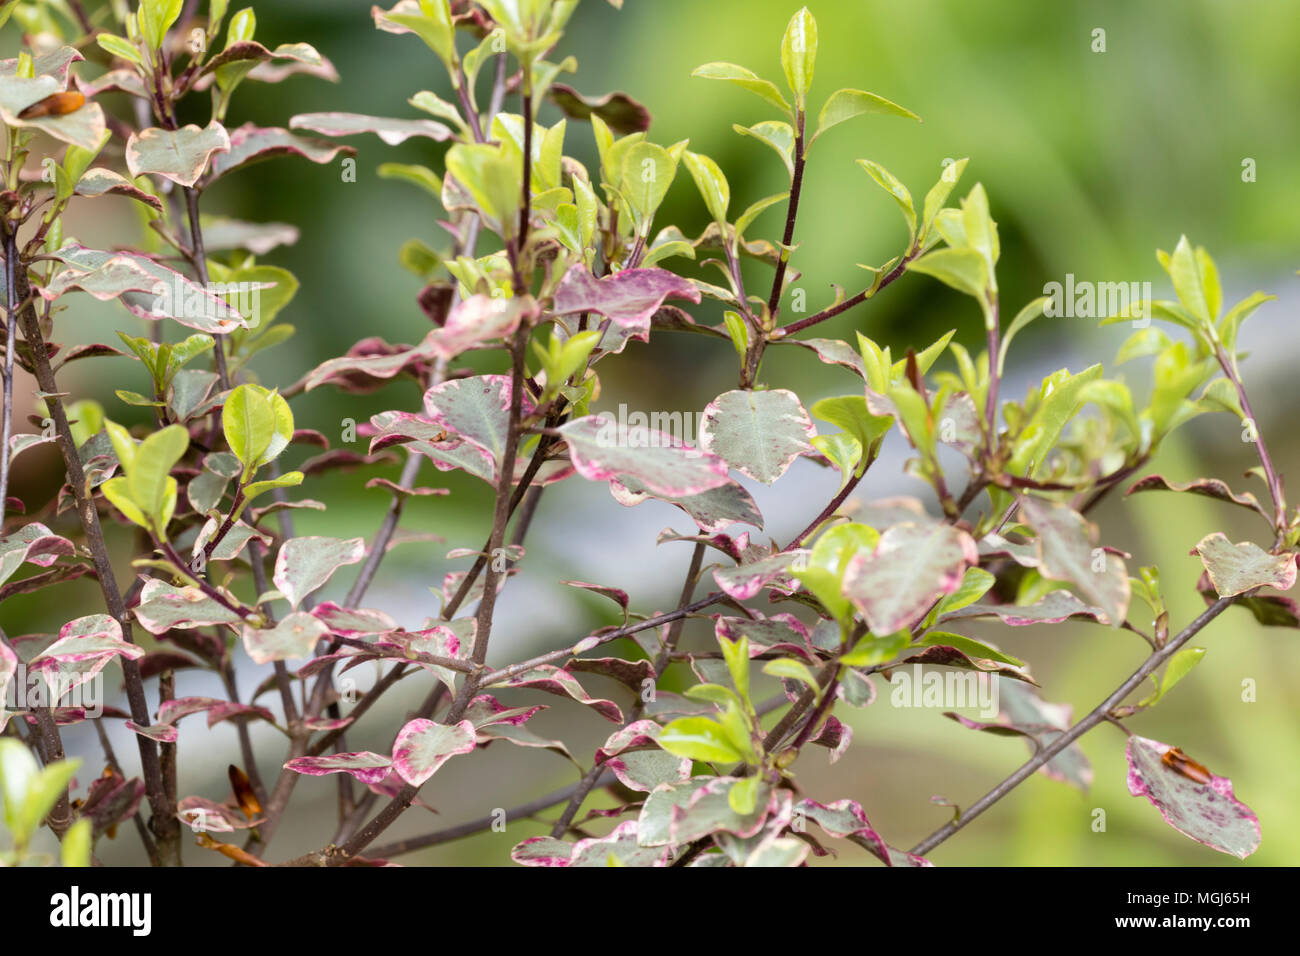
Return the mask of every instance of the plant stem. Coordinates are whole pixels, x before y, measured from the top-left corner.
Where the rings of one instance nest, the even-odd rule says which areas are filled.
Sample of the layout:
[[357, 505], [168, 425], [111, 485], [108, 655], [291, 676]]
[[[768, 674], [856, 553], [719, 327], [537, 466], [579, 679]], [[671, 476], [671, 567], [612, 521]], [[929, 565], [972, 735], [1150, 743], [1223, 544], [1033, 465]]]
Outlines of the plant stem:
[[[35, 308], [29, 304], [18, 312], [25, 342], [31, 351], [37, 385], [45, 395], [69, 482], [108, 613], [119, 623], [124, 641], [133, 642], [130, 618], [118, 587], [97, 512], [58, 388]], [[156, 841], [161, 865], [180, 865], [179, 822], [175, 816], [175, 808], [168, 803], [155, 742], [142, 735], [136, 735], [152, 816], [151, 825]], [[143, 727], [151, 723], [141, 675], [136, 661], [122, 657], [121, 663], [132, 719]], [[16, 261], [13, 270], [15, 288], [20, 299], [26, 299], [29, 293], [25, 267]]]
[[938, 829], [911, 849], [910, 853], [920, 856], [934, 849], [1004, 797], [1053, 758], [1098, 724], [1106, 721], [1111, 710], [1115, 708], [1187, 642], [1235, 601], [1235, 597], [1220, 598], [1159, 650], [1148, 657], [1141, 666], [1110, 695], [1087, 715], [1049, 745], [1038, 750], [1033, 757], [962, 813], [959, 818]]

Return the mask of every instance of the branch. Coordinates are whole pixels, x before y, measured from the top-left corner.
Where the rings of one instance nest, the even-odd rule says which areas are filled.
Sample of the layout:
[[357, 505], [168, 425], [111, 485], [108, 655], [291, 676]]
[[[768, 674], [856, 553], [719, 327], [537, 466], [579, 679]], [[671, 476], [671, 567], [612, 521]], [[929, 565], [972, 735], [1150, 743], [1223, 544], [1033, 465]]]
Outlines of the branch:
[[1186, 643], [1235, 601], [1234, 597], [1221, 597], [1194, 620], [1181, 632], [1150, 657], [1108, 697], [1082, 719], [1048, 746], [1042, 748], [1016, 771], [983, 796], [955, 820], [936, 830], [909, 851], [915, 855], [924, 855], [942, 843], [1008, 794], [1026, 779], [1094, 727], [1108, 719], [1108, 714]]

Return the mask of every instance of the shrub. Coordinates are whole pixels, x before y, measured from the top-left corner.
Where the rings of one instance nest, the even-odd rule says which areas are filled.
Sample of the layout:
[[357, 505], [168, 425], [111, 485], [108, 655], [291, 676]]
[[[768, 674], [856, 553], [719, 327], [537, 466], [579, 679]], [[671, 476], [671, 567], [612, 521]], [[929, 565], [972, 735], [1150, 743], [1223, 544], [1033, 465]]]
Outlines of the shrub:
[[[287, 129], [226, 125], [236, 94], [298, 72], [328, 77], [333, 67], [307, 43], [263, 44], [253, 12], [211, 0], [206, 19], [182, 20], [180, 0], [109, 3], [64, 22], [45, 4], [6, 2], [0, 16], [34, 39], [0, 77], [0, 115], [6, 128], [3, 240], [6, 324], [0, 599], [89, 576], [102, 591], [102, 608], [63, 623], [55, 640], [3, 636], [0, 683], [15, 701], [0, 752], [11, 862], [26, 861], [40, 819], [64, 841], [64, 862], [88, 862], [93, 842], [130, 822], [156, 865], [177, 865], [188, 841], [247, 865], [268, 865], [270, 843], [302, 778], [342, 773], [339, 820], [319, 821], [320, 847], [293, 865], [367, 864], [558, 807], [550, 836], [521, 840], [512, 857], [523, 865], [798, 865], [844, 837], [889, 865], [913, 865], [1036, 771], [1084, 788], [1092, 773], [1075, 741], [1105, 721], [1128, 734], [1129, 787], [1190, 838], [1243, 858], [1259, 845], [1259, 824], [1229, 783], [1178, 749], [1130, 731], [1202, 658], [1197, 633], [1234, 603], [1265, 624], [1295, 627], [1295, 550], [1300, 531], [1252, 411], [1238, 366], [1237, 329], [1269, 296], [1259, 293], [1225, 310], [1213, 259], [1185, 238], [1159, 256], [1176, 298], [1155, 300], [1110, 287], [1108, 321], [1133, 323], [1119, 359], [1155, 357], [1148, 404], [1099, 366], [1051, 373], [1018, 402], [1000, 388], [1015, 335], [1063, 302], [1043, 295], [1007, 317], [996, 280], [1001, 247], [988, 196], [977, 182], [952, 206], [968, 161], [951, 162], [921, 200], [876, 161], [858, 163], [900, 208], [907, 240], [858, 290], [790, 320], [801, 191], [814, 141], [839, 123], [918, 119], [910, 110], [865, 90], [813, 91], [818, 26], [806, 8], [792, 16], [780, 45], [785, 88], [732, 63], [706, 63], [694, 75], [762, 98], [773, 117], [740, 131], [786, 168], [790, 188], [738, 211], [720, 165], [683, 143], [653, 143], [646, 110], [624, 93], [588, 99], [559, 81], [575, 64], [556, 56], [577, 0], [405, 0], [372, 14], [379, 30], [416, 36], [448, 71], [450, 98], [419, 90], [408, 101], [428, 119], [317, 112], [290, 117]], [[349, 157], [338, 136], [448, 143], [439, 168], [387, 163], [379, 174], [408, 181], [446, 214], [450, 252], [411, 239], [401, 261], [423, 278], [415, 347], [366, 338], [296, 382], [261, 382], [248, 361], [294, 334], [280, 319], [299, 281], [264, 258], [285, 239], [282, 227], [204, 218], [200, 201], [211, 184], [271, 156], [328, 164]], [[524, 662], [493, 661], [494, 623], [540, 496], [564, 480], [629, 506], [665, 501], [692, 518], [691, 555], [675, 610], [639, 614], [616, 583], [558, 582], [609, 599], [623, 620]], [[973, 730], [1025, 738], [1033, 756], [1012, 775], [906, 853], [873, 828], [860, 801], [800, 789], [796, 761], [809, 745], [842, 755], [852, 735], [835, 711], [871, 705], [880, 674], [919, 699], [963, 688], [991, 709], [981, 719], [948, 714]], [[1212, 534], [1197, 543], [1206, 611], [1191, 622], [1170, 622], [1159, 573], [1104, 545], [1088, 513], [1144, 468], [1173, 429], [1207, 412], [1232, 415], [1258, 452], [1265, 501], [1208, 476], [1183, 485], [1149, 474], [1128, 489], [1206, 495], [1253, 512], [1268, 526], [1259, 544]], [[364, 603], [411, 496], [434, 495], [429, 466], [481, 479], [494, 495], [490, 530], [441, 584], [442, 610], [414, 631]], [[385, 845], [381, 838], [443, 764], [496, 741], [583, 758], [579, 783], [490, 817]], [[1086, 619], [1149, 644], [1145, 661], [1078, 722], [1039, 695], [1025, 662], [960, 632], [979, 618], [1015, 627]], [[618, 376], [618, 355], [654, 334], [736, 352], [735, 376], [706, 408], [696, 447], [675, 434], [600, 411], [601, 375]], [[934, 277], [973, 299], [987, 346], [974, 356], [951, 336], [896, 356], [861, 332], [853, 342], [816, 337], [817, 326], [866, 302], [910, 272]], [[347, 468], [392, 495], [383, 524], [370, 539], [295, 535], [293, 518], [321, 473]], [[371, 392], [401, 378], [419, 383], [424, 401], [378, 414], [358, 428], [370, 451], [361, 457], [294, 423], [316, 388]], [[840, 475], [838, 491], [789, 542], [760, 541], [764, 518], [735, 473], [771, 486], [802, 456]], [[242, 752], [227, 793], [179, 794], [180, 721], [198, 713], [236, 724]], [[138, 745], [139, 778], [104, 744], [107, 769], [78, 796], [59, 728], [83, 721], [124, 721]], [[137, 203], [148, 228], [136, 248], [88, 249], [63, 231], [68, 206], [115, 196]], [[914, 452], [905, 469], [933, 491], [937, 515], [913, 499], [846, 505], [895, 429]], [[531, 732], [537, 690], [572, 699], [614, 728], [593, 756]], [[58, 446], [68, 478], [39, 517], [6, 494], [13, 459], [44, 442]], [[767, 350], [795, 346], [831, 368], [849, 392], [811, 404], [762, 375]], [[349, 751], [345, 738], [400, 679], [429, 692], [384, 752]], [[147, 392], [119, 390], [113, 409], [60, 390], [65, 365], [134, 361]], [[120, 303], [118, 341], [55, 344], [64, 295]], [[659, 211], [674, 181], [693, 184], [712, 222], [693, 239]], [[14, 427], [15, 367], [33, 376], [49, 414], [32, 435]], [[260, 777], [249, 726], [260, 720], [283, 731], [288, 747], [275, 780]], [[278, 711], [235, 692], [235, 662], [244, 655], [263, 668]], [[83, 697], [110, 664], [123, 673], [128, 709], [88, 707]], [[342, 690], [341, 674], [368, 661], [384, 673], [358, 700]], [[590, 124], [599, 158], [591, 170], [567, 153], [575, 125]], [[213, 671], [230, 691], [225, 699], [185, 695], [190, 672]], [[340, 604], [316, 596], [346, 566], [353, 580]], [[136, 109], [108, 118], [94, 95], [123, 92]], [[210, 122], [181, 125], [180, 104], [207, 98]], [[609, 786], [619, 805], [578, 817], [595, 788]], [[591, 676], [622, 683], [622, 703], [588, 693]], [[657, 687], [669, 668], [693, 675], [684, 695]], [[403, 456], [399, 481], [373, 477], [380, 460]], [[688, 620], [712, 624], [710, 641], [681, 641]], [[312, 444], [326, 449], [290, 471], [280, 461]], [[109, 546], [133, 549], [130, 575], [115, 568]], [[535, 120], [547, 101], [568, 116], [548, 128]], [[785, 214], [780, 231], [759, 226], [768, 209]], [[86, 80], [82, 58], [108, 67]]]

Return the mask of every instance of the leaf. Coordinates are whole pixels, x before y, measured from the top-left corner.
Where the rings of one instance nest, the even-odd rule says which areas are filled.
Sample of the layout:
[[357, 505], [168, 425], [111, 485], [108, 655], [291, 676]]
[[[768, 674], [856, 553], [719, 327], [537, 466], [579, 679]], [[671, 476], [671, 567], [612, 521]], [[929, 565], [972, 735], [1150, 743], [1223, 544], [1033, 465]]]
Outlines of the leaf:
[[284, 764], [284, 768], [300, 774], [318, 776], [341, 772], [347, 773], [362, 783], [367, 785], [381, 783], [389, 774], [392, 769], [392, 759], [372, 752], [349, 752], [332, 754], [314, 757], [300, 757], [292, 759]]
[[92, 837], [92, 823], [90, 819], [83, 818], [76, 821], [64, 834], [60, 850], [60, 860], [62, 867], [91, 867]]
[[797, 457], [813, 451], [810, 441], [816, 433], [810, 418], [794, 392], [783, 389], [757, 391], [735, 390], [722, 394], [707, 406], [700, 428], [700, 443], [705, 450], [718, 455], [730, 465], [751, 478], [770, 485], [783, 475]]
[[[949, 712], [946, 716], [969, 728], [995, 734], [1024, 737], [1031, 753], [1052, 745], [1072, 725], [1072, 714], [1069, 706], [1049, 703], [1042, 700], [1031, 686], [1015, 679], [989, 676], [993, 681], [1001, 719], [994, 723], [980, 722]], [[1093, 780], [1093, 770], [1077, 743], [1071, 745], [1039, 768], [1039, 773], [1087, 792]]]
[[237, 168], [278, 156], [298, 156], [318, 164], [329, 163], [340, 154], [349, 155], [356, 151], [351, 147], [322, 140], [296, 136], [284, 129], [272, 127], [264, 128], [247, 122], [229, 133], [230, 147], [228, 151], [217, 153], [212, 159], [206, 183], [211, 183]]
[[154, 127], [132, 134], [126, 146], [126, 163], [132, 177], [148, 174], [157, 174], [180, 185], [188, 187], [194, 186], [206, 169], [213, 154], [228, 151], [231, 147], [230, 137], [224, 127], [214, 119], [204, 128], [191, 124], [176, 130], [166, 130]]
[[1236, 494], [1221, 480], [1213, 478], [1198, 479], [1182, 484], [1170, 481], [1161, 475], [1153, 474], [1140, 479], [1129, 488], [1126, 495], [1153, 490], [1161, 490], [1201, 495], [1241, 506], [1259, 513], [1271, 523], [1273, 519], [1251, 492]]
[[729, 480], [723, 485], [692, 495], [679, 496], [654, 494], [643, 484], [631, 477], [625, 475], [611, 481], [610, 490], [615, 500], [627, 507], [638, 505], [650, 496], [674, 505], [686, 512], [702, 531], [713, 534], [720, 532], [734, 523], [745, 523], [761, 529], [763, 525], [763, 519], [751, 495], [737, 482]]
[[890, 635], [904, 628], [909, 628], [923, 618], [936, 600], [959, 589], [967, 568], [979, 562], [975, 542], [964, 532], [945, 524], [925, 525], [905, 522], [891, 526], [885, 531], [874, 551], [858, 553], [849, 563], [844, 575], [844, 593], [863, 614], [872, 633], [881, 636]]
[[727, 179], [716, 162], [707, 156], [686, 150], [683, 155], [683, 159], [712, 217], [725, 234], [727, 225], [727, 215], [730, 199], [730, 191]]
[[25, 561], [43, 567], [51, 567], [59, 556], [75, 554], [75, 548], [71, 541], [53, 533], [48, 527], [35, 521], [0, 538], [0, 585], [10, 578]]
[[318, 641], [329, 633], [327, 627], [315, 617], [303, 611], [297, 611], [288, 615], [269, 629], [259, 629], [246, 625], [242, 631], [242, 640], [246, 650], [255, 663], [260, 664], [290, 659], [311, 657]]
[[474, 725], [467, 719], [453, 725], [444, 725], [428, 719], [418, 718], [404, 725], [397, 735], [393, 750], [393, 768], [409, 785], [420, 787], [452, 756], [471, 752], [476, 746]]
[[882, 189], [889, 193], [901, 210], [909, 229], [909, 236], [916, 237], [917, 217], [910, 191], [895, 177], [879, 164], [867, 159], [858, 159], [858, 163]]
[[791, 582], [790, 573], [792, 566], [809, 552], [802, 550], [782, 552], [731, 568], [714, 568], [713, 575], [720, 588], [729, 596], [738, 601], [750, 600], [765, 586], [774, 585], [788, 588]]
[[567, 117], [580, 120], [587, 120], [594, 114], [602, 120], [616, 133], [622, 135], [648, 130], [651, 122], [650, 113], [644, 106], [624, 92], [612, 92], [599, 97], [584, 96], [565, 84], [553, 83], [546, 94]]
[[659, 744], [664, 750], [678, 757], [712, 763], [734, 763], [742, 760], [744, 755], [734, 747], [721, 724], [710, 717], [680, 717], [665, 726], [659, 738]]
[[784, 34], [781, 49], [782, 67], [795, 98], [796, 110], [802, 110], [813, 78], [818, 42], [817, 23], [807, 7], [803, 7], [793, 15]]
[[596, 752], [595, 764], [611, 771], [627, 788], [648, 794], [662, 784], [675, 784], [686, 780], [690, 777], [691, 761], [684, 758], [676, 758], [658, 748], [657, 743], [661, 734], [661, 727], [652, 720], [638, 720], [614, 732]]
[[1175, 653], [1169, 660], [1155, 692], [1139, 703], [1142, 705], [1152, 706], [1159, 701], [1201, 661], [1206, 653], [1204, 648], [1185, 646]]
[[1040, 296], [1029, 303], [1017, 314], [1004, 333], [998, 356], [998, 371], [1000, 376], [1003, 372], [1007, 353], [1011, 341], [1017, 333], [1044, 313], [1045, 307], [1051, 298], [1044, 296]]
[[1257, 849], [1261, 840], [1259, 821], [1253, 811], [1234, 797], [1231, 780], [1212, 774], [1209, 783], [1200, 783], [1178, 773], [1163, 762], [1163, 757], [1172, 749], [1165, 743], [1132, 735], [1125, 750], [1129, 766], [1127, 782], [1130, 794], [1145, 797], [1158, 809], [1166, 823], [1195, 841], [1243, 860]]
[[953, 288], [970, 295], [980, 301], [981, 306], [987, 310], [984, 298], [989, 287], [990, 278], [986, 260], [978, 251], [970, 248], [945, 248], [935, 250], [907, 263], [907, 270], [928, 274]]
[[103, 32], [95, 34], [95, 40], [99, 46], [113, 56], [130, 62], [140, 67], [147, 67], [144, 57], [136, 46], [123, 37]]
[[1173, 254], [1167, 257], [1165, 264], [1179, 299], [1191, 314], [1202, 323], [1210, 325], [1217, 316], [1218, 307], [1217, 286], [1217, 274], [1211, 281], [1216, 291], [1214, 315], [1211, 314], [1209, 296], [1207, 296], [1206, 281], [1208, 277], [1203, 271], [1201, 259], [1184, 234], [1180, 238]]
[[928, 192], [923, 203], [922, 225], [918, 238], [919, 245], [924, 248], [929, 239], [931, 230], [937, 217], [960, 178], [968, 162], [965, 157], [944, 166], [940, 179]]
[[188, 430], [182, 426], [172, 425], [150, 435], [137, 446], [133, 461], [127, 469], [129, 493], [134, 503], [151, 521], [155, 531], [163, 538], [171, 513], [164, 508], [170, 490], [173, 507], [176, 483], [170, 476], [170, 471], [188, 450], [190, 439]]
[[791, 658], [778, 658], [765, 663], [763, 673], [780, 678], [800, 681], [811, 689], [820, 700], [822, 688], [815, 677], [805, 664]]
[[396, 119], [341, 112], [325, 112], [296, 115], [290, 119], [290, 129], [305, 129], [328, 136], [339, 137], [375, 132], [387, 145], [398, 145], [411, 137], [422, 137], [441, 142], [452, 137], [452, 131], [445, 125], [432, 120], [420, 119]]
[[575, 264], [566, 272], [555, 293], [553, 310], [558, 315], [592, 312], [607, 316], [614, 325], [649, 332], [651, 318], [667, 298], [685, 299], [697, 304], [701, 301], [701, 293], [688, 281], [661, 268], [643, 268], [626, 270], [598, 280], [585, 265]]
[[140, 189], [119, 174], [107, 168], [95, 167], [84, 172], [74, 187], [74, 195], [93, 198], [109, 194], [123, 195], [145, 204], [161, 212], [162, 204], [158, 198]]
[[791, 109], [774, 83], [759, 77], [751, 71], [738, 65], [722, 62], [711, 62], [696, 68], [691, 75], [696, 77], [726, 81], [754, 93], [787, 114], [791, 113]]
[[[428, 390], [424, 397], [424, 407], [430, 421], [463, 439], [492, 464], [491, 471], [493, 478], [504, 457], [509, 425], [509, 411], [511, 403], [511, 379], [504, 375], [487, 375], [445, 382]], [[533, 404], [524, 394], [521, 407], [524, 415], [532, 414]]]
[[231, 450], [245, 466], [246, 472], [251, 474], [268, 451], [278, 432], [277, 411], [261, 389], [249, 384], [243, 384], [233, 390], [224, 403], [222, 418], [224, 435]]
[[282, 545], [277, 555], [273, 576], [273, 582], [294, 608], [298, 607], [302, 599], [326, 583], [339, 567], [360, 562], [365, 557], [365, 543], [363, 538], [341, 539], [326, 537], [300, 537], [290, 539]]
[[239, 624], [242, 620], [239, 614], [206, 595], [197, 587], [174, 587], [159, 579], [149, 579], [140, 593], [140, 603], [132, 609], [137, 621], [152, 634], [162, 634], [173, 628], [195, 628], [217, 624]]
[[162, 47], [167, 32], [180, 16], [184, 0], [141, 0], [138, 12], [139, 29], [151, 49], [157, 51]]
[[1214, 532], [1201, 540], [1192, 552], [1198, 554], [1219, 597], [1232, 597], [1263, 586], [1285, 591], [1295, 585], [1297, 574], [1295, 555], [1288, 553], [1277, 555], [1267, 552], [1252, 542], [1233, 543], [1221, 532]]
[[96, 152], [102, 143], [106, 129], [104, 112], [98, 103], [88, 102], [69, 113], [48, 115], [24, 119], [19, 116], [26, 108], [64, 90], [64, 83], [58, 76], [46, 75], [26, 78], [11, 76], [0, 76], [0, 121], [10, 128], [26, 128], [39, 130], [63, 142]]
[[722, 486], [729, 481], [727, 464], [716, 455], [698, 450], [663, 432], [643, 427], [620, 427], [619, 422], [607, 413], [574, 419], [557, 429], [568, 446], [573, 465], [584, 478], [595, 481], [636, 479], [649, 493], [671, 497], [691, 496]]
[[921, 118], [909, 110], [889, 100], [872, 93], [855, 89], [839, 89], [829, 97], [820, 111], [817, 130], [810, 141], [809, 146], [820, 135], [838, 124], [861, 115], [870, 114], [882, 114], [911, 119], [921, 122]]
[[650, 223], [663, 200], [676, 174], [677, 162], [676, 157], [663, 147], [643, 141], [632, 145], [623, 155], [621, 181], [622, 193], [639, 219], [641, 235], [647, 233]]
[[819, 825], [827, 835], [836, 838], [846, 838], [873, 854], [888, 866], [932, 866], [924, 858], [900, 852], [888, 846], [871, 825], [865, 813], [856, 801], [844, 799], [828, 804], [822, 804], [806, 798], [797, 805], [796, 811]]
[[1081, 515], [1066, 505], [1026, 496], [1021, 501], [1021, 511], [1025, 521], [1037, 534], [1035, 545], [1039, 558], [1039, 572], [1049, 579], [1074, 584], [1086, 599], [1101, 608], [1112, 628], [1124, 623], [1131, 594], [1129, 578], [1122, 558], [1095, 546], [1096, 529]]
[[624, 721], [621, 709], [612, 701], [591, 697], [572, 674], [563, 669], [548, 665], [540, 665], [501, 682], [495, 686], [518, 688], [533, 688], [560, 696], [566, 696], [589, 707], [608, 720], [620, 724]]

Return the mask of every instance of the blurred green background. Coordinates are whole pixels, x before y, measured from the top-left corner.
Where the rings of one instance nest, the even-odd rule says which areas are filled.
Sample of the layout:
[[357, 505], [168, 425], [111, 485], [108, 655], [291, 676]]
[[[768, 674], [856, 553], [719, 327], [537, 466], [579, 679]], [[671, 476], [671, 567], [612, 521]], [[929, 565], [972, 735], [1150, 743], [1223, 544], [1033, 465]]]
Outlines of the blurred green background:
[[[877, 265], [899, 252], [907, 234], [892, 202], [853, 161], [878, 160], [921, 197], [949, 158], [971, 157], [958, 194], [983, 181], [1001, 228], [1004, 314], [1063, 278], [1153, 282], [1160, 298], [1169, 293], [1153, 254], [1185, 233], [1216, 256], [1229, 303], [1258, 287], [1281, 296], [1246, 327], [1247, 379], [1261, 424], [1284, 473], [1299, 465], [1291, 423], [1300, 234], [1300, 127], [1294, 121], [1300, 78], [1300, 8], [1291, 0], [1047, 3], [1019, 0], [810, 2], [821, 32], [813, 105], [840, 86], [868, 89], [913, 109], [925, 123], [870, 116], [837, 127], [815, 146], [807, 174], [794, 260], [812, 312], [831, 300], [831, 283], [860, 288], [859, 263]], [[437, 163], [442, 148], [424, 139], [389, 148], [373, 137], [356, 137], [358, 182], [342, 182], [339, 167], [278, 158], [229, 177], [203, 197], [205, 211], [299, 226], [301, 241], [264, 258], [301, 278], [299, 297], [281, 317], [298, 335], [255, 363], [264, 383], [285, 385], [366, 335], [415, 343], [428, 329], [413, 300], [421, 283], [397, 265], [397, 249], [410, 236], [446, 248], [436, 204], [407, 185], [375, 177], [382, 161]], [[689, 77], [701, 62], [731, 60], [779, 81], [779, 39], [795, 6], [787, 0], [629, 0], [621, 13], [600, 0], [584, 0], [560, 49], [580, 62], [571, 84], [587, 95], [621, 88], [650, 108], [655, 142], [684, 140], [718, 161], [731, 181], [733, 211], [786, 186], [773, 153], [730, 128], [771, 118], [762, 101], [736, 88]], [[1156, 711], [1132, 720], [1132, 730], [1178, 746], [1232, 781], [1263, 821], [1264, 845], [1245, 865], [1294, 863], [1300, 854], [1292, 808], [1300, 788], [1300, 646], [1292, 632], [1258, 627], [1245, 611], [1231, 610], [1203, 633], [1208, 658]], [[554, 584], [571, 576], [626, 586], [642, 612], [671, 606], [686, 559], [683, 545], [653, 546], [658, 526], [686, 527], [674, 511], [652, 503], [625, 514], [600, 487], [573, 482], [545, 496], [524, 572], [508, 592], [498, 662], [558, 646], [612, 619], [605, 608]], [[947, 819], [932, 794], [967, 805], [1025, 759], [1021, 743], [965, 730], [936, 712], [892, 709], [884, 685], [874, 706], [840, 713], [857, 731], [852, 749], [832, 768], [822, 751], [806, 754], [797, 769], [810, 797], [858, 800], [893, 845], [907, 847]], [[1171, 831], [1151, 805], [1126, 794], [1122, 735], [1103, 727], [1084, 740], [1097, 780], [1087, 796], [1037, 777], [932, 855], [939, 864], [1238, 864]], [[294, 113], [333, 110], [415, 117], [405, 98], [424, 88], [451, 97], [443, 69], [416, 38], [378, 33], [358, 0], [256, 3], [261, 42], [309, 41], [336, 64], [340, 85], [297, 76], [278, 86], [244, 83], [228, 124], [286, 125]], [[1126, 501], [1117, 495], [1095, 514], [1106, 542], [1162, 569], [1175, 627], [1200, 611], [1191, 546], [1213, 529], [1261, 541], [1262, 528], [1207, 500], [1153, 495]], [[452, 488], [453, 497], [411, 502], [403, 527], [447, 539], [396, 548], [366, 604], [387, 607], [411, 626], [440, 607], [427, 589], [458, 563], [442, 560], [447, 548], [480, 546], [491, 498], [485, 484], [428, 470], [422, 483]], [[665, 334], [602, 365], [602, 408], [696, 411], [734, 382], [735, 353], [723, 341]], [[1086, 712], [1139, 664], [1146, 646], [1134, 635], [1070, 625], [971, 631], [1030, 661], [1047, 698]], [[412, 809], [380, 842], [506, 808], [576, 779], [577, 771], [552, 754], [495, 746], [467, 761], [452, 761], [422, 793], [441, 813]], [[851, 338], [857, 329], [896, 349], [924, 345], [952, 327], [973, 351], [983, 338], [974, 305], [931, 280], [911, 276], [817, 332]], [[1022, 396], [1029, 376], [1111, 360], [1128, 327], [1043, 319], [1016, 341], [1007, 395]], [[1193, 422], [1151, 468], [1180, 480], [1211, 473], [1244, 488], [1240, 473], [1255, 463], [1236, 423], [1220, 415]], [[388, 498], [349, 474], [314, 481], [302, 493], [330, 503], [327, 514], [302, 513], [297, 533], [371, 536]], [[337, 436], [341, 420], [419, 404], [409, 381], [364, 397], [317, 390], [294, 401], [298, 425]], [[778, 541], [800, 528], [835, 490], [831, 477], [801, 467], [760, 500]], [[770, 351], [763, 380], [813, 399], [856, 391], [858, 379], [797, 349]], [[332, 826], [334, 785], [309, 778], [299, 783], [291, 820], [275, 839], [275, 860], [317, 847]], [[3, 625], [11, 634], [58, 629], [73, 594], [93, 613], [94, 587], [75, 585], [6, 602]], [[504, 863], [512, 844], [545, 828], [523, 820], [507, 830], [403, 858], [406, 863]], [[208, 733], [223, 751], [212, 759], [182, 746], [182, 791], [220, 799], [235, 733], [225, 724]], [[582, 764], [609, 731], [590, 713], [546, 696], [553, 709], [535, 722], [543, 736], [565, 735]], [[119, 199], [81, 207], [69, 230], [92, 246], [135, 241], [137, 226]], [[119, 420], [133, 420], [112, 389], [140, 387], [136, 367], [88, 362], [66, 384], [78, 397], [97, 396]], [[351, 748], [386, 750], [392, 726], [428, 689], [409, 681], [349, 737]], [[106, 340], [129, 320], [117, 307], [81, 302], [65, 318], [62, 340]], [[697, 235], [707, 215], [683, 170], [658, 218]], [[857, 497], [920, 492], [893, 455], [876, 466]], [[15, 493], [51, 490], [58, 464], [30, 454]], [[567, 152], [595, 168], [590, 127], [570, 121]], [[274, 776], [283, 738], [259, 733], [263, 776]], [[99, 850], [108, 863], [138, 860], [129, 832]], [[782, 214], [769, 211], [749, 233], [776, 239]], [[711, 628], [695, 621], [686, 640], [706, 647]], [[1140, 397], [1150, 369], [1123, 369]], [[1107, 811], [1106, 833], [1091, 831], [1094, 807]], [[183, 695], [212, 689], [181, 673]], [[1243, 160], [1254, 159], [1258, 181], [1242, 182]], [[1257, 702], [1242, 702], [1243, 680], [1257, 683]], [[618, 697], [618, 688], [592, 680], [593, 693]], [[871, 861], [849, 846], [837, 863]], [[657, 507], [632, 528], [621, 518]], [[1105, 30], [1105, 52], [1093, 52], [1096, 30]], [[706, 303], [696, 318], [719, 318]]]

